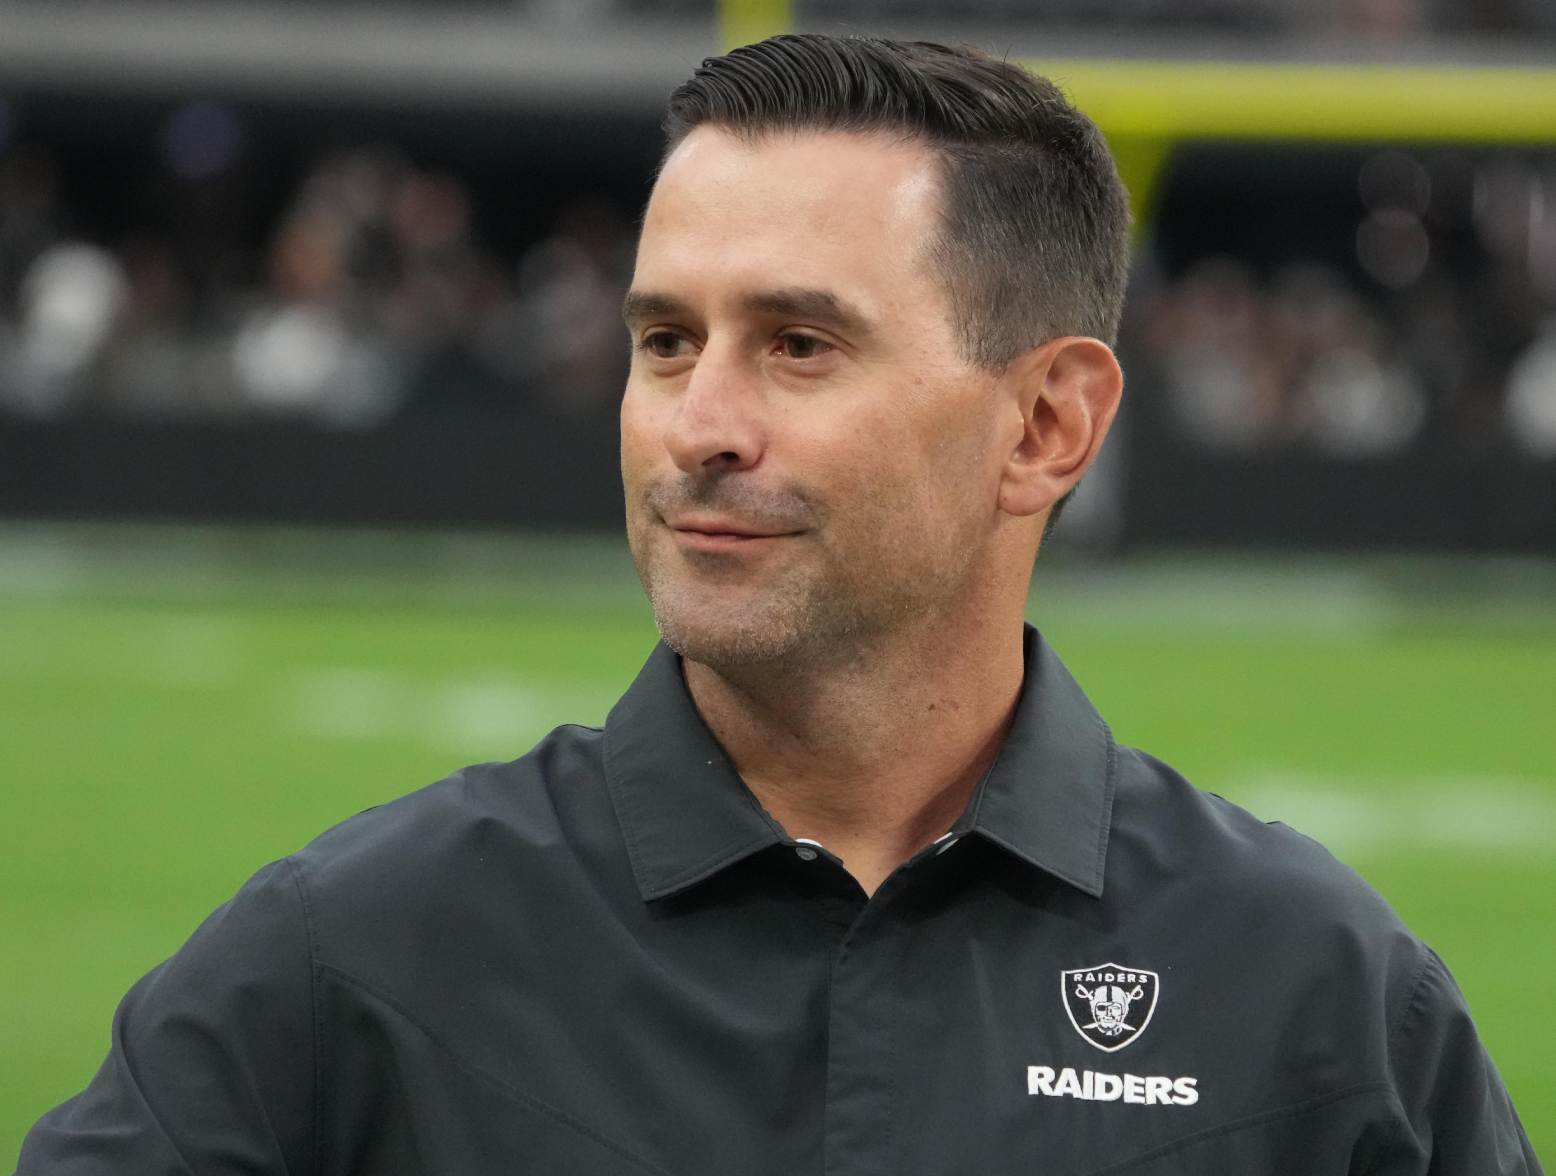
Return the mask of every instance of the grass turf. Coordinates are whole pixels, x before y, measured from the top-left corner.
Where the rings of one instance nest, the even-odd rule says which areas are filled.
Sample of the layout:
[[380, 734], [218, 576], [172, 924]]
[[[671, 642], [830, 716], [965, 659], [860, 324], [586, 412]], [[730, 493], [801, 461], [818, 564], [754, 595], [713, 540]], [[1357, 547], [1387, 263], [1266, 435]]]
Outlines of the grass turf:
[[[327, 825], [478, 759], [512, 758], [558, 721], [598, 721], [634, 674], [655, 634], [615, 541], [11, 526], [0, 531], [0, 828], [0, 1157], [15, 1156], [27, 1124], [88, 1080], [104, 1051], [115, 1000], [260, 864], [294, 849]], [[1540, 1153], [1556, 1154], [1556, 1036], [1544, 1005], [1556, 956], [1549, 930], [1556, 918], [1556, 571], [1548, 565], [1177, 559], [1095, 568], [1040, 568], [1032, 611], [1123, 740], [1159, 754], [1200, 784], [1319, 836], [1374, 883], [1453, 967]]]

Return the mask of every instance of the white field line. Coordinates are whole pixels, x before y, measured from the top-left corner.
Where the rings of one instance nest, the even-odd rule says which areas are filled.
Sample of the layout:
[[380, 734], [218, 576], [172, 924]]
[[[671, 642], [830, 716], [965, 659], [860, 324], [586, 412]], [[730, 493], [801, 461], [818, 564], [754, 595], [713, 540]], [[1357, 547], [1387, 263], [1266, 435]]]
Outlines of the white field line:
[[1339, 856], [1430, 850], [1546, 857], [1556, 864], [1556, 781], [1496, 776], [1431, 776], [1412, 780], [1352, 778], [1320, 774], [1259, 772], [1226, 784], [1225, 795], [1265, 820], [1279, 820], [1323, 843]]
[[1041, 567], [1033, 580], [1027, 613], [1034, 625], [1090, 624], [1116, 632], [1192, 631], [1224, 635], [1304, 635], [1341, 640], [1366, 638], [1384, 631], [1408, 611], [1408, 603], [1361, 571], [1336, 572], [1298, 566], [1279, 573], [1266, 569], [1149, 569], [1134, 574], [1120, 567], [1092, 577], [1073, 574], [1045, 579]]
[[410, 739], [466, 759], [509, 758], [523, 754], [541, 733], [562, 723], [599, 724], [614, 701], [613, 694], [581, 685], [560, 687], [515, 677], [430, 679], [380, 670], [338, 667], [303, 670], [292, 676], [283, 689], [281, 703], [285, 725], [303, 735], [344, 740]]

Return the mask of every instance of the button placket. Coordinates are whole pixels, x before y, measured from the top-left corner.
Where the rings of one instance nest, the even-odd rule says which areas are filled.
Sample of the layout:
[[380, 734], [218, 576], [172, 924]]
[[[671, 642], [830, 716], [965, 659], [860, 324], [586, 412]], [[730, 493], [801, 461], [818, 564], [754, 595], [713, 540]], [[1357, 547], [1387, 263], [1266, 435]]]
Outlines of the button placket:
[[896, 1102], [896, 1013], [898, 974], [909, 930], [889, 917], [893, 895], [904, 883], [902, 870], [889, 877], [862, 910], [836, 953], [831, 973], [824, 1150], [824, 1172], [829, 1176], [900, 1176], [892, 1167], [895, 1143], [893, 1116]]

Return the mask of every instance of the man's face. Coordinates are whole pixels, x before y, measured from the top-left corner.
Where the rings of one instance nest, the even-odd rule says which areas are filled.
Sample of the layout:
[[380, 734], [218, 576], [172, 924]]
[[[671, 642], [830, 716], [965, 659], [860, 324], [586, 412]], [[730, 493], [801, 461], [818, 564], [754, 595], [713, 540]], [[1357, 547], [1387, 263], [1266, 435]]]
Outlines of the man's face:
[[1020, 429], [1015, 401], [995, 395], [997, 376], [963, 359], [946, 292], [927, 259], [942, 205], [938, 169], [923, 145], [839, 132], [779, 134], [748, 141], [705, 126], [690, 134], [666, 161], [646, 213], [626, 316], [635, 351], [621, 412], [628, 541], [663, 635], [683, 656], [719, 668], [794, 657], [839, 658], [912, 622], [969, 606], [980, 561], [997, 521], [999, 474]]

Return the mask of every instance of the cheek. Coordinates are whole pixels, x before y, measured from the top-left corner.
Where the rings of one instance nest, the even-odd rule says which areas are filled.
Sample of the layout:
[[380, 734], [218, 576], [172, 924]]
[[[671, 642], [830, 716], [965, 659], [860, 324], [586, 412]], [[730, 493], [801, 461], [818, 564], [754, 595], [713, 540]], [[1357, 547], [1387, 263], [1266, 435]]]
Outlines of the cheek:
[[620, 412], [620, 454], [623, 477], [629, 488], [652, 466], [656, 451], [663, 448], [659, 441], [662, 429], [651, 407], [649, 398], [632, 390], [630, 385], [622, 400]]
[[832, 536], [851, 552], [875, 551], [886, 564], [910, 558], [918, 535], [941, 528], [947, 515], [943, 462], [925, 451], [925, 440], [886, 422], [857, 421], [841, 445], [828, 449], [826, 466], [816, 465], [814, 482], [830, 509]]
[[979, 406], [954, 405], [944, 407], [929, 418], [920, 433], [919, 475], [927, 497], [945, 510], [961, 513], [980, 507], [997, 493], [997, 439], [986, 416], [975, 411]]
[[931, 518], [940, 524], [980, 507], [994, 492], [991, 473], [997, 465], [992, 456], [997, 441], [988, 425], [988, 414], [969, 412], [963, 398], [937, 396], [927, 388], [923, 397], [913, 394], [904, 397], [894, 411], [855, 416], [815, 449], [825, 456], [825, 484], [831, 488], [834, 503], [841, 507], [856, 502], [860, 509], [851, 513], [885, 521], [897, 534]]

